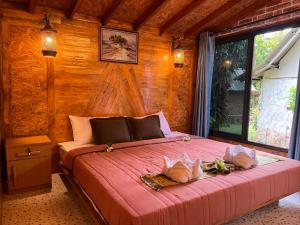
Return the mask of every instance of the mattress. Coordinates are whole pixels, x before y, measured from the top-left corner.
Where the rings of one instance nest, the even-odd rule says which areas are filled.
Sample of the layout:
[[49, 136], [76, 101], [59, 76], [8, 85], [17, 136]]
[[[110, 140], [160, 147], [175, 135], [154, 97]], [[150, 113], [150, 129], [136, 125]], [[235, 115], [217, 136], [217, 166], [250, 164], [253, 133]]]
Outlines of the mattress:
[[[68, 142], [58, 143], [59, 147], [60, 160], [63, 161], [63, 160], [68, 152], [73, 150], [79, 148], [89, 147], [96, 146], [95, 144], [89, 144], [79, 145], [75, 142], [74, 141], [70, 141]], [[186, 134], [179, 132], [176, 131], [172, 132], [170, 133], [172, 134], [166, 135], [166, 138], [173, 138], [182, 136], [188, 134]]]
[[[159, 173], [163, 166], [163, 157], [176, 158], [184, 153], [188, 153], [192, 159], [212, 160], [223, 157], [228, 144], [206, 139], [193, 139], [189, 142], [185, 142], [180, 138], [166, 138], [115, 144], [113, 153], [98, 153], [107, 146], [97, 146], [77, 149], [69, 152], [62, 164], [67, 168], [104, 217], [107, 223], [112, 225], [202, 225], [219, 224], [245, 214], [259, 206], [300, 190], [300, 162], [277, 156], [281, 161], [243, 171], [236, 171], [226, 176], [222, 175], [186, 184], [166, 188], [158, 192], [151, 189], [140, 180], [140, 175], [148, 173]], [[261, 152], [260, 154], [271, 155], [271, 154]]]

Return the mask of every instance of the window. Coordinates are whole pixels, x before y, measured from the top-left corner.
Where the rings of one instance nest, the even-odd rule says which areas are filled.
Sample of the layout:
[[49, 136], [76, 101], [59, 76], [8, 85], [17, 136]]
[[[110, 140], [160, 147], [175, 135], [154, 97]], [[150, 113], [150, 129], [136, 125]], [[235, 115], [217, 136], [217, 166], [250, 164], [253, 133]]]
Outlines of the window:
[[210, 127], [212, 135], [236, 139], [243, 142], [248, 142], [283, 150], [288, 148], [290, 137], [294, 111], [299, 67], [300, 49], [300, 27], [293, 27], [250, 34], [243, 38], [232, 40], [220, 41], [216, 43], [215, 60], [212, 87], [211, 115], [210, 122]]
[[216, 46], [214, 70], [212, 86], [211, 123], [211, 128], [213, 132], [222, 132], [238, 136], [242, 136], [242, 131], [244, 112], [243, 114], [245, 91], [245, 79], [247, 71], [248, 39], [221, 44]]

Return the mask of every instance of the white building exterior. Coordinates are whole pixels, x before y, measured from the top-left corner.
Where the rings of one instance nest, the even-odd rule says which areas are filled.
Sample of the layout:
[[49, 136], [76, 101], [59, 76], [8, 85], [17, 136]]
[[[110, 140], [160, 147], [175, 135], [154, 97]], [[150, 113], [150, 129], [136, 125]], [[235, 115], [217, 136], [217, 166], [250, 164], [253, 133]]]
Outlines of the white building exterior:
[[[297, 86], [297, 80], [299, 71], [300, 49], [300, 39], [298, 36], [297, 39], [294, 43], [291, 43], [287, 50], [282, 52], [283, 55], [272, 66], [258, 75], [262, 78], [262, 84], [259, 102], [260, 102], [260, 111], [258, 117], [257, 126], [256, 141], [261, 143], [287, 148], [289, 144], [293, 116], [293, 112], [288, 109], [290, 88], [293, 86]], [[276, 55], [276, 51], [270, 54]], [[278, 53], [281, 49], [276, 49]]]

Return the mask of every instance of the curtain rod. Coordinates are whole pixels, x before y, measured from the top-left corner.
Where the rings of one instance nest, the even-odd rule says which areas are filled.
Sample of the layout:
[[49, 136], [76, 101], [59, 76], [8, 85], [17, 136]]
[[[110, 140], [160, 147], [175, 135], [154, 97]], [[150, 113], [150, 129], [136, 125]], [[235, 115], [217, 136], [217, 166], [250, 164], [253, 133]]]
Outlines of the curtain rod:
[[233, 31], [233, 30], [243, 27], [265, 21], [275, 18], [282, 16], [287, 15], [298, 12], [300, 12], [300, 9], [299, 8], [297, 9], [283, 13], [277, 15], [273, 15], [273, 16], [267, 18], [261, 19], [251, 22], [236, 26], [231, 28], [227, 28], [217, 33], [219, 34], [225, 32]]

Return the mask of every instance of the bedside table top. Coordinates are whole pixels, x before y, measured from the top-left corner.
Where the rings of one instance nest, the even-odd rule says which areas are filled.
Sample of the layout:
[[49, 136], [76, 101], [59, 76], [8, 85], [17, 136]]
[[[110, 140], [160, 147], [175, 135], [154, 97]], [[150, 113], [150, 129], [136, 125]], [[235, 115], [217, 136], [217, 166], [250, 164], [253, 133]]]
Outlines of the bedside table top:
[[21, 146], [32, 145], [38, 145], [51, 144], [51, 142], [48, 136], [31, 136], [33, 137], [28, 137], [14, 138], [10, 138], [6, 139], [6, 147], [8, 148]]

